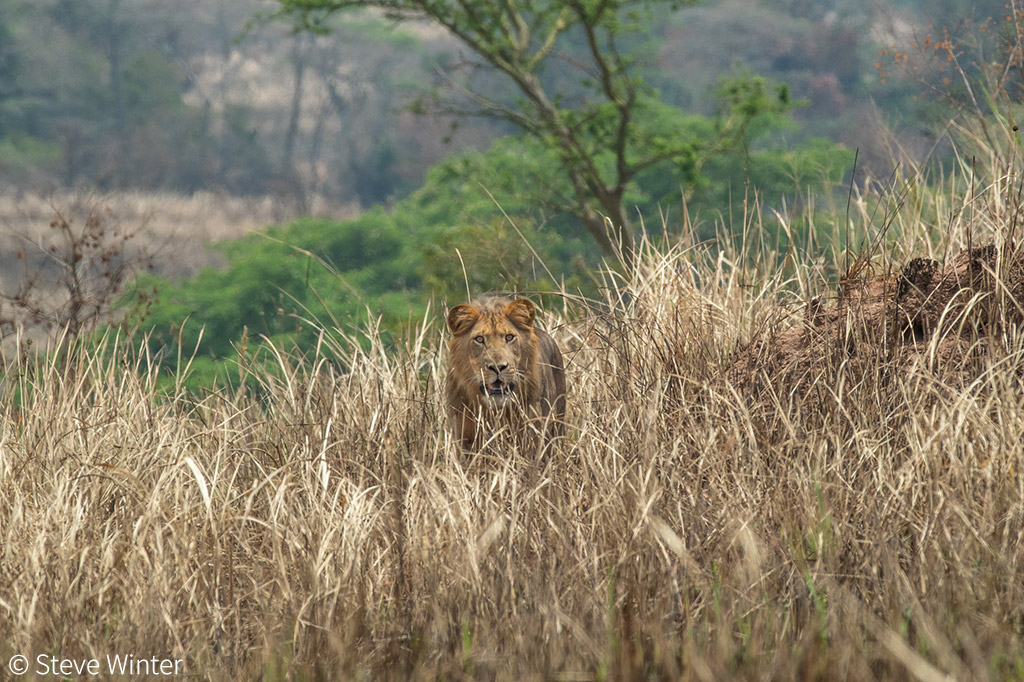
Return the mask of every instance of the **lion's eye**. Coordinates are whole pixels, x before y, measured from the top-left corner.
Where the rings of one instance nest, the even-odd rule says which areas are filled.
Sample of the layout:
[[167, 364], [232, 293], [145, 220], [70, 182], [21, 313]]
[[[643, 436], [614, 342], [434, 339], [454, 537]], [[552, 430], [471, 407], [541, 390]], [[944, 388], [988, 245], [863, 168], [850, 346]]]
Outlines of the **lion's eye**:
[[473, 339], [475, 343], [482, 344], [484, 343], [484, 337], [482, 336], [477, 336]]
[[513, 334], [508, 334], [504, 337], [507, 343], [511, 343], [517, 337]]

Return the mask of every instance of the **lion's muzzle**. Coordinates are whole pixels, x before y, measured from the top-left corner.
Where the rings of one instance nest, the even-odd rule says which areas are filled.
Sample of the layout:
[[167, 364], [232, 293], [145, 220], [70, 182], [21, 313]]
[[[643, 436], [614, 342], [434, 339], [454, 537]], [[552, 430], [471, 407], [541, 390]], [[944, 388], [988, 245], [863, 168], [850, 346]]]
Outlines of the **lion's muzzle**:
[[489, 397], [504, 396], [511, 393], [514, 390], [515, 384], [511, 382], [506, 382], [499, 379], [489, 383], [481, 383], [481, 390], [484, 395]]
[[492, 366], [488, 366], [489, 374], [493, 375], [493, 379], [483, 378], [480, 387], [486, 402], [490, 403], [494, 407], [504, 407], [509, 403], [516, 384], [507, 374], [508, 365]]

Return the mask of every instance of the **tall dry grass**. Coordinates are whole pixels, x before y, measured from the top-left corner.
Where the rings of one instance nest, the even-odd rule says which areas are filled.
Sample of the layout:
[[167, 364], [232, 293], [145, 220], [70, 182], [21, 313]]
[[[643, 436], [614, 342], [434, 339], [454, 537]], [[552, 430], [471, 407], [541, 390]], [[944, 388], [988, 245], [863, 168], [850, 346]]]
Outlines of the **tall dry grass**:
[[[335, 680], [402, 679], [585, 680], [1024, 679], [1024, 347], [1018, 330], [1007, 328], [966, 383], [948, 383], [923, 364], [896, 366], [882, 357], [839, 363], [808, 392], [770, 391], [753, 396], [721, 379], [735, 348], [758, 333], [799, 323], [784, 306], [826, 291], [837, 270], [827, 260], [759, 242], [765, 217], [750, 212], [745, 218], [746, 246], [646, 246], [632, 279], [612, 281], [605, 305], [586, 308], [569, 295], [544, 321], [565, 351], [569, 381], [569, 432], [544, 458], [500, 440], [480, 453], [461, 454], [445, 431], [441, 389], [446, 363], [437, 313], [396, 349], [347, 343], [333, 331], [304, 356], [269, 347], [270, 367], [247, 356], [237, 371], [249, 389], [192, 395], [181, 389], [158, 389], [156, 362], [115, 336], [63, 366], [44, 361], [10, 368], [3, 383], [0, 423], [0, 664], [15, 654], [101, 660], [109, 654], [182, 659], [192, 679]], [[968, 234], [1005, 234], [1005, 198], [958, 187], [960, 198], [919, 188], [921, 204], [867, 193], [851, 203], [853, 233], [877, 235], [884, 223], [890, 237], [872, 261], [879, 269], [906, 256], [955, 250]], [[953, 217], [943, 230], [923, 230], [918, 221], [929, 212]], [[971, 211], [949, 211], [959, 200]]]

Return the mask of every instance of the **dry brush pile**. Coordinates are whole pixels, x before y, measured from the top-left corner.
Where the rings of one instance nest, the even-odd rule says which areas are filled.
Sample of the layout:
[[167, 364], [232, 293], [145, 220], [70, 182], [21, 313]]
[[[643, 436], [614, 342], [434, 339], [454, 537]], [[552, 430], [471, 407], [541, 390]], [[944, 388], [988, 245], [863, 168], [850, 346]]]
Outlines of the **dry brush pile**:
[[[645, 253], [636, 276], [597, 314], [570, 299], [544, 319], [565, 352], [569, 381], [568, 433], [544, 458], [499, 440], [479, 453], [461, 454], [445, 431], [440, 391], [445, 363], [440, 320], [432, 320], [396, 350], [329, 339], [302, 357], [274, 349], [238, 369], [248, 388], [195, 395], [158, 383], [156, 363], [114, 337], [62, 368], [47, 362], [10, 368], [4, 381], [0, 431], [0, 656], [49, 654], [78, 659], [121, 653], [182, 659], [197, 679], [331, 680], [380, 679], [613, 680], [1024, 678], [1024, 386], [1016, 307], [1004, 305], [995, 325], [987, 303], [1020, 290], [987, 285], [1011, 270], [986, 267], [939, 313], [950, 279], [975, 252], [911, 272], [846, 281], [837, 301], [812, 304], [804, 317], [780, 318], [776, 304], [787, 282], [766, 277], [745, 253], [708, 259], [682, 248]], [[948, 338], [968, 357], [970, 375], [938, 372]], [[880, 287], [859, 323], [851, 302]], [[828, 352], [805, 363], [803, 353], [820, 339]]]
[[1014, 334], [1024, 319], [1024, 253], [1012, 244], [991, 243], [978, 247], [965, 247], [947, 265], [930, 258], [914, 258], [894, 274], [870, 275], [870, 263], [859, 259], [839, 284], [833, 302], [821, 295], [809, 300], [799, 324], [781, 331], [770, 330], [741, 350], [728, 369], [730, 381], [753, 392], [775, 387], [805, 392], [838, 364], [860, 358], [876, 364], [881, 359], [901, 367], [917, 362], [946, 377], [971, 381], [982, 368], [969, 360], [990, 358], [990, 346]]

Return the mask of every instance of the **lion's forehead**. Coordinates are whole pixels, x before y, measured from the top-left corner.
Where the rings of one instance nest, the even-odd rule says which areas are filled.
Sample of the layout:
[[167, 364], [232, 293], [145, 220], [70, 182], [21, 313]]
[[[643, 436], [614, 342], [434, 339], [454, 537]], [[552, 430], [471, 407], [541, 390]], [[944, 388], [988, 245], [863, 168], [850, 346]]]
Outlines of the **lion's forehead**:
[[483, 315], [473, 328], [471, 332], [471, 336], [502, 337], [508, 334], [516, 334], [518, 331], [508, 318], [502, 315]]

